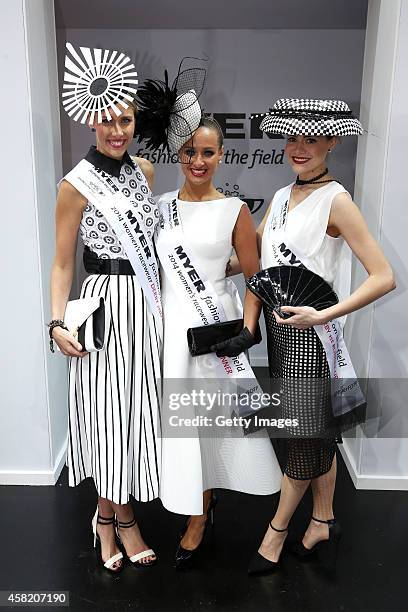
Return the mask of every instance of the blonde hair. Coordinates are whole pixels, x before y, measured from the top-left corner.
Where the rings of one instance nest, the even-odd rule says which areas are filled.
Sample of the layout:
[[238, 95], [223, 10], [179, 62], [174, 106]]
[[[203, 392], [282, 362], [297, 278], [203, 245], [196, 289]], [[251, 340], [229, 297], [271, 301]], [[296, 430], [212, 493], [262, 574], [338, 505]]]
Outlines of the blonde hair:
[[135, 119], [136, 119], [137, 115], [139, 109], [138, 108], [137, 102], [133, 99], [132, 101], [126, 101], [127, 104], [129, 108], [130, 108], [133, 110]]
[[[138, 106], [135, 100], [131, 100], [133, 101], [126, 101], [126, 103], [128, 106], [129, 109], [130, 107], [133, 111], [135, 122], [137, 117], [138, 111]], [[123, 109], [122, 112], [128, 110], [119, 103], [118, 105], [119, 109]], [[95, 131], [95, 128], [92, 128], [93, 131]]]

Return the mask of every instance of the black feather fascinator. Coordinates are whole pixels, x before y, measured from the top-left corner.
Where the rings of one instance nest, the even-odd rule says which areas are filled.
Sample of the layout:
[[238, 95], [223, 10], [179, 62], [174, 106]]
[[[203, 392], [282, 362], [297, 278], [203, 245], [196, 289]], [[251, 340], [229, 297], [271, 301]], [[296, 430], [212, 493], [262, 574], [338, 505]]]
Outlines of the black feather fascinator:
[[138, 107], [135, 135], [139, 142], [144, 141], [146, 149], [155, 150], [161, 147], [170, 152], [177, 152], [184, 143], [188, 141], [198, 127], [201, 120], [202, 112], [198, 100], [203, 90], [206, 76], [206, 69], [197, 67], [182, 69], [185, 61], [198, 59], [185, 57], [180, 64], [177, 76], [170, 86], [167, 69], [164, 74], [164, 80], [156, 79], [148, 79], [138, 88], [136, 100]]

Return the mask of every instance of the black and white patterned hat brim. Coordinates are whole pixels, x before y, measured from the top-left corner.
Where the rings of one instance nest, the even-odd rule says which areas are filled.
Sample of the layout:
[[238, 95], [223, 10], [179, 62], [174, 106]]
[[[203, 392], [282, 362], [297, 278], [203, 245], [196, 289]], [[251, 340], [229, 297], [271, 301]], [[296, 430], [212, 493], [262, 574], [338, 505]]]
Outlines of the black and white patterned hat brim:
[[347, 119], [306, 119], [286, 118], [266, 115], [260, 125], [260, 129], [265, 132], [280, 135], [329, 136], [344, 136], [361, 135], [363, 132], [362, 126], [358, 120], [353, 118]]
[[136, 68], [129, 58], [121, 52], [81, 47], [79, 53], [70, 43], [66, 43], [67, 53], [65, 57], [65, 69], [62, 99], [64, 108], [72, 119], [85, 124], [88, 119], [91, 124], [96, 119], [97, 123], [102, 123], [102, 112], [104, 112], [108, 120], [112, 119], [112, 114], [119, 116], [129, 107], [128, 103], [133, 101], [137, 91], [136, 87], [138, 83]]
[[170, 124], [168, 130], [168, 144], [171, 152], [175, 153], [179, 151], [184, 144], [191, 138], [199, 126], [202, 116], [202, 110], [198, 101], [195, 90], [190, 90], [177, 98], [172, 109], [170, 119]]
[[349, 106], [342, 100], [318, 99], [281, 98], [276, 101], [273, 107], [273, 110], [307, 111], [315, 112], [334, 112], [351, 113]]
[[279, 135], [332, 136], [343, 136], [360, 135], [364, 132], [362, 126], [358, 119], [354, 118], [349, 107], [344, 101], [338, 100], [293, 99], [288, 98], [277, 100], [270, 112], [263, 115], [263, 119], [260, 125], [260, 129], [265, 132]]

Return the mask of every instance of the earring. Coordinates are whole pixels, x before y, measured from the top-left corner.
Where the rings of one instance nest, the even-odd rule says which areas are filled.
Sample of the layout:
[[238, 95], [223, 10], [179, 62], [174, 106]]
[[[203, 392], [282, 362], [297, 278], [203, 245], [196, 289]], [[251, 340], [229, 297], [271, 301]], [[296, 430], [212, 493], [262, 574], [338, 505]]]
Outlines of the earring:
[[221, 164], [222, 162], [221, 158], [218, 163]]
[[329, 148], [328, 153], [331, 153], [333, 151], [330, 149]]

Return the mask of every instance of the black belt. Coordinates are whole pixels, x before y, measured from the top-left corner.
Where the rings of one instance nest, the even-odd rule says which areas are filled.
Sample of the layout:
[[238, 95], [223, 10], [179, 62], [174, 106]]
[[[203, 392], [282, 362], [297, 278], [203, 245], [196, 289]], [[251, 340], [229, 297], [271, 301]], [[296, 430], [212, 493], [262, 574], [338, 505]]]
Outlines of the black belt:
[[117, 275], [121, 274], [126, 275], [135, 275], [134, 270], [129, 260], [121, 259], [107, 259], [99, 258], [96, 253], [92, 251], [89, 247], [85, 246], [83, 254], [83, 261], [86, 272], [90, 274], [104, 274]]

